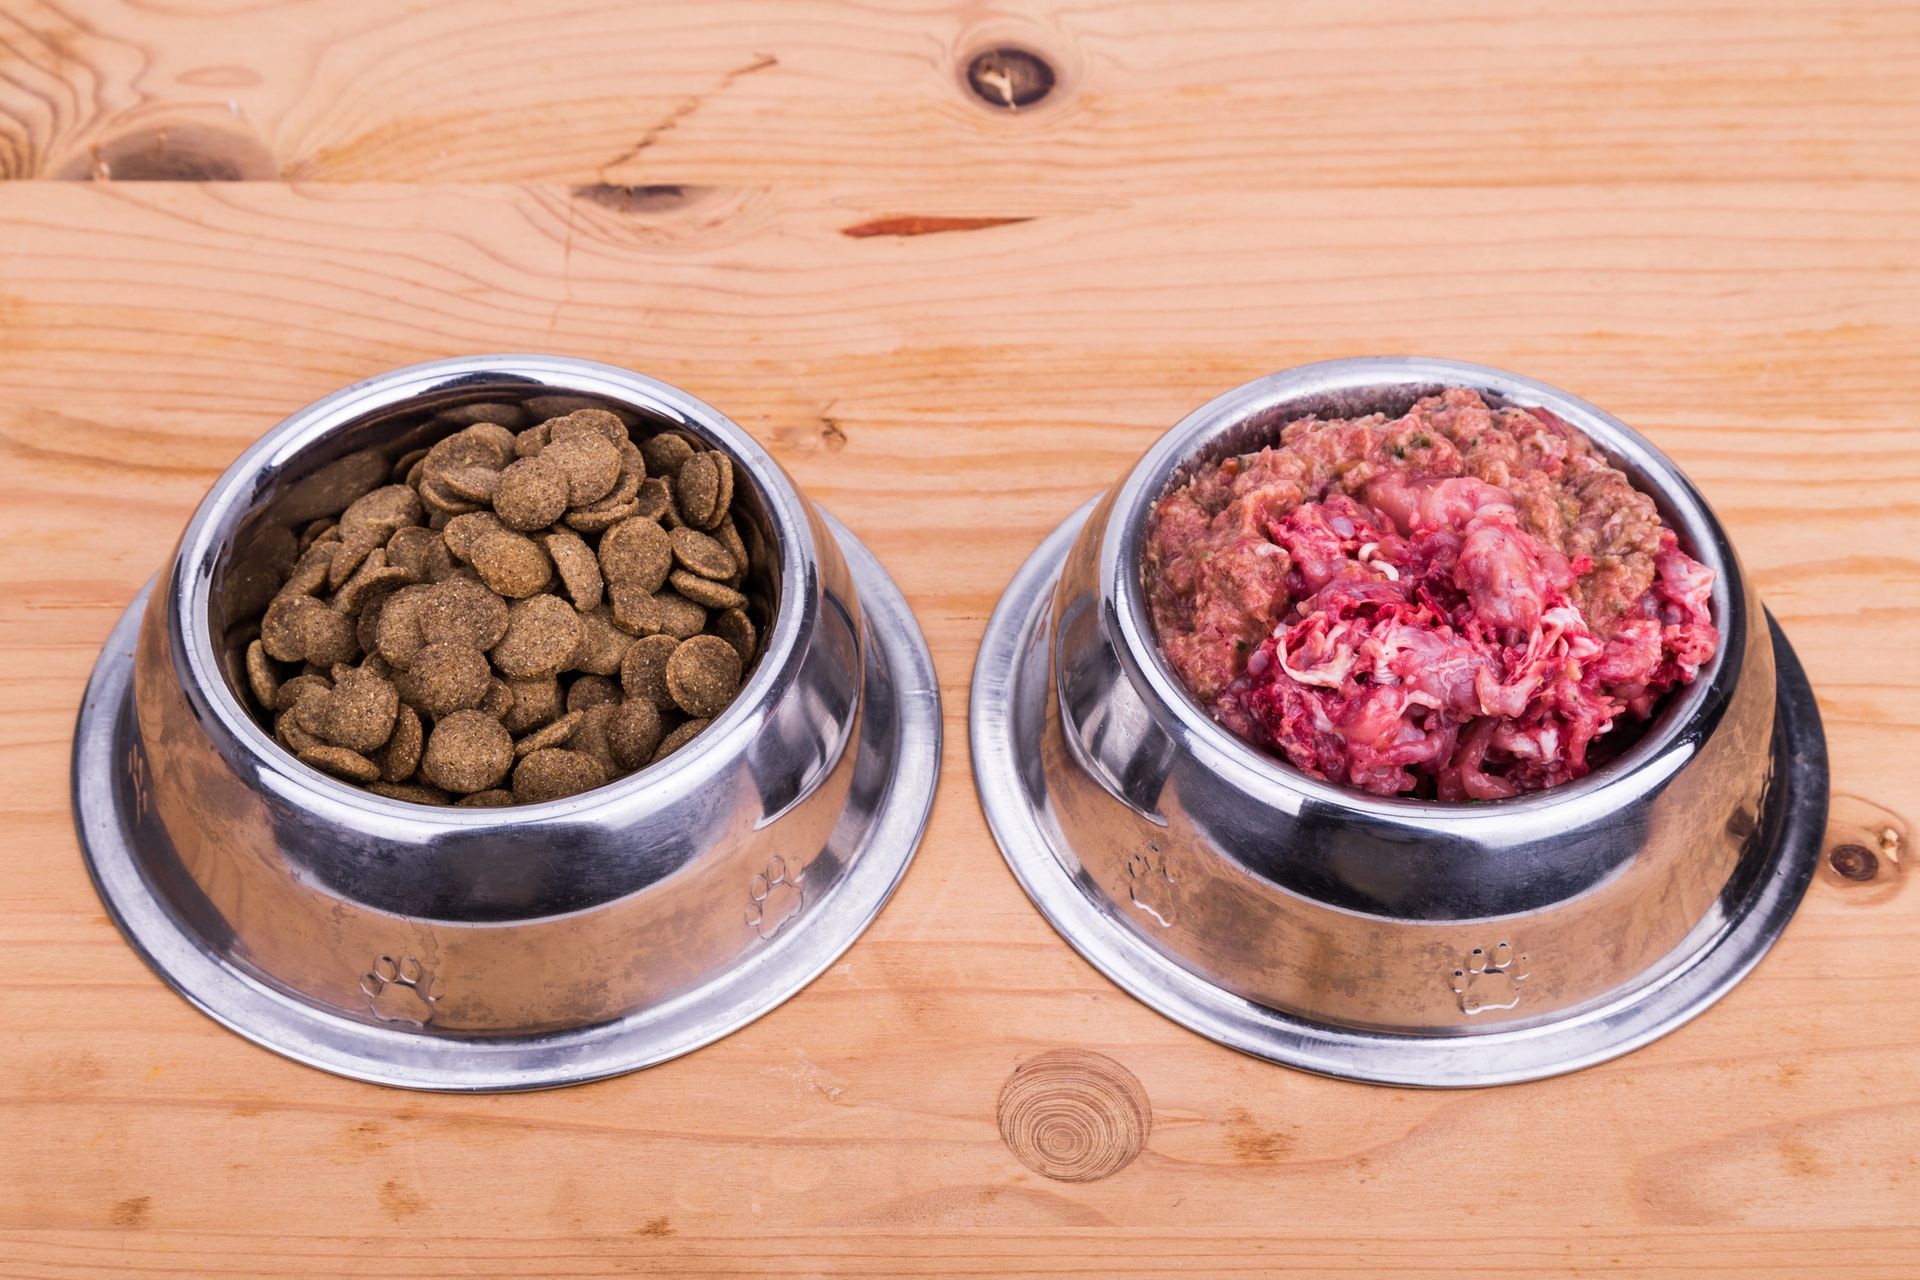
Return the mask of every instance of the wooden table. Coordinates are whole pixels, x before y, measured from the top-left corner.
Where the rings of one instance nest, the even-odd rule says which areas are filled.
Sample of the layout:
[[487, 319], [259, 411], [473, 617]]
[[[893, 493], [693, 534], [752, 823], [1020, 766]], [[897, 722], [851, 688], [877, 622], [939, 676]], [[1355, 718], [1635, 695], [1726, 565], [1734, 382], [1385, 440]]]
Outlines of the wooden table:
[[[1708, 493], [1813, 676], [1833, 750], [1837, 845], [1908, 830], [1920, 741], [1920, 435], [1912, 393], [1920, 338], [1920, 10], [1910, 5], [1689, 0], [1591, 5], [988, 3], [758, 3], [8, 0], [0, 9], [0, 316], [0, 1232], [5, 1276], [1119, 1274], [1920, 1276], [1920, 888], [1884, 847], [1865, 882], [1822, 869], [1797, 920], [1754, 976], [1707, 1016], [1649, 1049], [1565, 1079], [1480, 1092], [1418, 1093], [1321, 1080], [1236, 1055], [1163, 1020], [1097, 975], [1032, 910], [995, 851], [973, 797], [964, 727], [972, 655], [1001, 587], [1040, 537], [1191, 406], [1257, 373], [1335, 354], [1418, 351], [1508, 366], [1587, 395], [1652, 435]], [[947, 764], [928, 837], [899, 895], [849, 955], [794, 1001], [718, 1045], [636, 1076], [551, 1094], [481, 1098], [409, 1094], [337, 1080], [254, 1048], [190, 1009], [145, 968], [106, 920], [79, 861], [67, 802], [70, 725], [98, 645], [221, 468], [283, 414], [361, 375], [433, 356], [538, 349], [615, 361], [681, 385], [728, 411], [888, 563], [928, 630], [945, 695]], [[1138, 1077], [1152, 1112], [1144, 1154], [1098, 1182], [1054, 1182], [1016, 1161], [995, 1126], [995, 1097], [1023, 1058], [1062, 1047], [1102, 1054]]]

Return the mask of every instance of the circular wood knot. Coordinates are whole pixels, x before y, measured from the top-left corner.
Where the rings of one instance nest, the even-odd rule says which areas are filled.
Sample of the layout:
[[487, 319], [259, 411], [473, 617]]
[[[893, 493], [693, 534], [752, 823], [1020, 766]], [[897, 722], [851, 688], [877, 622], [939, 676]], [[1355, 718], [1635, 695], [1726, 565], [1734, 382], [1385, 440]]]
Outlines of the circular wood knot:
[[1037, 103], [1053, 91], [1057, 78], [1053, 68], [1045, 59], [1027, 49], [1010, 45], [987, 49], [976, 54], [968, 64], [966, 75], [968, 85], [977, 96], [992, 106], [1008, 110], [1015, 110]]
[[1861, 882], [1872, 880], [1879, 871], [1879, 859], [1874, 852], [1860, 844], [1846, 843], [1834, 847], [1829, 854], [1829, 863], [1837, 873], [1847, 880]]
[[1025, 1166], [1053, 1180], [1091, 1183], [1122, 1170], [1140, 1154], [1152, 1129], [1151, 1103], [1137, 1078], [1119, 1063], [1103, 1055], [1083, 1050], [1052, 1050], [1020, 1062], [1002, 1087], [997, 1104], [998, 1128], [1007, 1147]]

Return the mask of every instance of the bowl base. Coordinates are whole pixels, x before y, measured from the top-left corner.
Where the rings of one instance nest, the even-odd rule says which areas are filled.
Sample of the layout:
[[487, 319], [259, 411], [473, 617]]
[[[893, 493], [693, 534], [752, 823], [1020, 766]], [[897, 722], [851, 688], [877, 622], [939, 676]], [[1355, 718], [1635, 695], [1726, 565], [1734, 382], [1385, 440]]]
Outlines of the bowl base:
[[775, 1008], [827, 969], [869, 925], [902, 877], [924, 831], [938, 771], [942, 729], [938, 688], [927, 644], [896, 584], [859, 540], [824, 511], [857, 587], [868, 638], [853, 783], [841, 828], [852, 835], [835, 853], [849, 868], [808, 910], [804, 928], [787, 929], [765, 947], [699, 987], [627, 1017], [585, 1028], [523, 1036], [449, 1037], [379, 1026], [335, 1015], [261, 982], [223, 957], [222, 948], [148, 873], [141, 846], [152, 837], [136, 823], [144, 767], [132, 703], [134, 648], [152, 583], [133, 601], [111, 632], [89, 682], [76, 725], [71, 788], [82, 854], [104, 905], [122, 933], [160, 977], [213, 1019], [275, 1053], [344, 1076], [392, 1086], [462, 1092], [529, 1090], [581, 1083], [653, 1065], [715, 1041]]
[[1048, 921], [1094, 967], [1151, 1008], [1202, 1035], [1253, 1056], [1323, 1075], [1398, 1086], [1477, 1087], [1549, 1077], [1615, 1058], [1672, 1031], [1713, 1004], [1753, 968], [1783, 930], [1809, 885], [1824, 837], [1829, 782], [1826, 749], [1818, 709], [1803, 669], [1776, 624], [1768, 617], [1778, 677], [1771, 794], [1760, 818], [1758, 871], [1729, 885], [1722, 902], [1723, 926], [1659, 978], [1601, 1005], [1519, 1030], [1419, 1036], [1364, 1031], [1315, 1022], [1247, 1000], [1178, 965], [1119, 923], [1082, 885], [1072, 849], [1056, 848], [1038, 814], [1049, 802], [1038, 750], [1053, 686], [1048, 658], [1048, 620], [1058, 574], [1097, 498], [1057, 526], [1019, 570], [990, 619], [975, 668], [970, 705], [971, 752], [981, 804], [1007, 864]]

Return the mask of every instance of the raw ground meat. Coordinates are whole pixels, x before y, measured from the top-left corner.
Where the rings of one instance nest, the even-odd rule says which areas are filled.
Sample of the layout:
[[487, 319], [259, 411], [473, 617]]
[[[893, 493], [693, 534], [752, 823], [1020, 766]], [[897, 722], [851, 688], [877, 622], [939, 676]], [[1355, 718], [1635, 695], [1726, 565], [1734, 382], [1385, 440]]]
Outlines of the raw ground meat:
[[1482, 801], [1558, 785], [1588, 773], [1623, 716], [1646, 720], [1664, 693], [1691, 680], [1720, 644], [1709, 613], [1713, 573], [1681, 550], [1652, 503], [1577, 430], [1545, 409], [1490, 408], [1475, 391], [1456, 388], [1419, 401], [1404, 417], [1295, 421], [1282, 431], [1279, 445], [1203, 468], [1158, 503], [1145, 540], [1144, 583], [1161, 650], [1190, 693], [1231, 731], [1314, 775], [1379, 794]]

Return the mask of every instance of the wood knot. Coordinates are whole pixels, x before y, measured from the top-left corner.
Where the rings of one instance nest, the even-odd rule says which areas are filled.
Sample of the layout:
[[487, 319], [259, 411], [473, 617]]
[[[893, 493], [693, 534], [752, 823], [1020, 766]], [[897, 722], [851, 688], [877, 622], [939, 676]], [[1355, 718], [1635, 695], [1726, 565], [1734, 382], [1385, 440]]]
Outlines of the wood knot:
[[72, 157], [54, 175], [63, 180], [201, 182], [270, 180], [278, 176], [274, 159], [258, 137], [250, 133], [193, 122], [179, 122], [130, 132], [91, 147], [86, 154]]
[[1053, 91], [1058, 78], [1050, 63], [1039, 55], [1020, 46], [1006, 45], [984, 50], [974, 55], [966, 69], [966, 83], [981, 100], [995, 107], [1011, 111], [1037, 103]]
[[1144, 1147], [1151, 1130], [1152, 1114], [1149, 1099], [1137, 1078], [1117, 1061], [1098, 1053], [1070, 1049], [1043, 1052], [1018, 1064], [1001, 1089], [997, 1105], [998, 1128], [1007, 1148], [1027, 1167], [1049, 1178], [1069, 1182], [1092, 1182], [1114, 1175], [1134, 1160]]
[[1826, 853], [1822, 880], [1848, 891], [1850, 903], [1861, 906], [1877, 904], [1898, 893], [1902, 884], [1909, 827], [1905, 819], [1886, 807], [1858, 796], [1835, 792], [1831, 798], [1826, 836]]
[[1852, 843], [1835, 846], [1829, 853], [1829, 861], [1834, 870], [1845, 879], [1858, 882], [1870, 881], [1878, 872], [1879, 860], [1876, 854], [1863, 845]]

